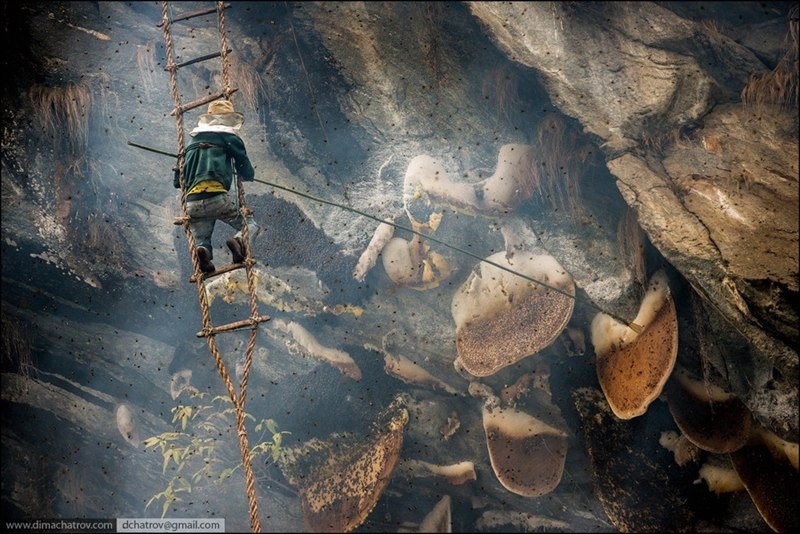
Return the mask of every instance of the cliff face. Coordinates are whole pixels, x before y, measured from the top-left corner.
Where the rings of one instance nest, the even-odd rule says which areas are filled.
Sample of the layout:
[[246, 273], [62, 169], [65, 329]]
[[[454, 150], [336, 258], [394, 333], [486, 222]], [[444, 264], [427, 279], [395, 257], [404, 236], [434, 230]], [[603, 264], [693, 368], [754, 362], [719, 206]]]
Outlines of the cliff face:
[[[214, 93], [230, 82], [257, 180], [243, 186], [263, 232], [252, 246], [260, 312], [270, 316], [250, 348], [249, 330], [214, 336], [224, 363], [235, 380], [248, 352], [254, 356], [247, 391], [247, 412], [276, 423], [285, 448], [333, 433], [362, 432], [399, 391], [407, 393], [410, 413], [401, 458], [381, 499], [359, 529], [387, 531], [418, 524], [444, 493], [451, 494], [453, 531], [547, 528], [578, 531], [765, 528], [746, 491], [717, 497], [695, 481], [704, 462], [729, 462], [727, 455], [703, 451], [681, 467], [659, 442], [659, 434], [678, 429], [662, 396], [641, 416], [625, 422], [610, 416], [599, 389], [590, 325], [598, 311], [633, 320], [652, 274], [664, 268], [677, 311], [679, 345], [676, 365], [743, 401], [757, 427], [798, 443], [798, 204], [797, 13], [792, 3], [321, 3], [234, 2], [225, 12], [228, 70], [216, 59], [180, 68], [174, 81], [183, 104]], [[215, 438], [216, 483], [192, 481], [193, 495], [162, 510], [168, 485], [178, 471], [147, 438], [176, 430], [173, 413], [181, 405], [212, 406], [210, 397], [227, 394], [202, 331], [201, 290], [206, 292], [215, 326], [252, 317], [242, 270], [201, 286], [189, 282], [193, 269], [172, 177], [179, 147], [160, 2], [40, 2], [6, 7], [2, 159], [3, 309], [3, 504], [17, 517], [224, 516], [230, 529], [249, 529], [241, 468], [226, 479], [217, 475], [239, 462], [236, 432], [230, 427]], [[527, 252], [553, 257], [574, 280], [577, 295], [566, 333], [541, 351], [480, 380], [458, 371], [453, 297], [487, 257], [505, 249], [513, 271]], [[469, 395], [469, 382], [481, 382], [498, 393], [546, 361], [552, 398], [570, 428], [564, 476], [548, 497], [522, 497], [505, 490], [491, 469], [481, 419], [482, 399]], [[297, 493], [265, 456], [255, 457], [263, 529], [304, 530]], [[220, 50], [215, 13], [170, 25], [176, 64]], [[478, 481], [454, 485], [417, 462], [440, 465], [474, 462]], [[223, 241], [234, 231], [219, 222], [214, 235], [214, 262], [222, 266], [229, 256]], [[204, 106], [184, 114], [181, 134], [187, 138]], [[173, 18], [205, 3], [171, 4]], [[272, 438], [250, 427], [251, 446]], [[185, 381], [208, 398], [179, 389]], [[641, 478], [637, 494], [624, 485]]]

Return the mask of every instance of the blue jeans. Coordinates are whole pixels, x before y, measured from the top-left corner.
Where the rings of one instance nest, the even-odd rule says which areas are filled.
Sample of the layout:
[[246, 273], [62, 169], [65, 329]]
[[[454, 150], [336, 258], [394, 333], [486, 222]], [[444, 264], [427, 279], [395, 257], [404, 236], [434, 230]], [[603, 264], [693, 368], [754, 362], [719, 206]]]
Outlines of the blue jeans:
[[[223, 221], [238, 231], [233, 237], [242, 237], [243, 218], [239, 210], [238, 198], [228, 191], [202, 200], [186, 201], [186, 211], [189, 218], [189, 228], [195, 241], [195, 246], [201, 246], [207, 249], [211, 258], [213, 259], [212, 235], [217, 220]], [[255, 221], [252, 215], [248, 215], [246, 219], [249, 237], [251, 242], [259, 233], [260, 227]]]

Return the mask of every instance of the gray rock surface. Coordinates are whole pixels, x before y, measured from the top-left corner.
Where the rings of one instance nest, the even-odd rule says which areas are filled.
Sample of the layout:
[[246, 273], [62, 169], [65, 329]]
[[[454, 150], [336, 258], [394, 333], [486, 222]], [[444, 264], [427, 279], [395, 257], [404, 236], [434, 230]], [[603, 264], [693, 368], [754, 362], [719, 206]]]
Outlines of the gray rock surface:
[[[596, 459], [603, 444], [586, 432], [603, 421], [588, 325], [599, 310], [633, 319], [649, 274], [666, 267], [680, 317], [679, 363], [742, 398], [758, 422], [785, 439], [798, 442], [798, 145], [797, 78], [785, 93], [753, 92], [748, 82], [786, 65], [797, 71], [797, 12], [792, 3], [427, 3], [233, 2], [225, 17], [235, 106], [247, 117], [242, 134], [260, 181], [245, 184], [248, 203], [265, 232], [252, 245], [259, 270], [260, 311], [274, 318], [258, 327], [246, 406], [256, 420], [273, 419], [289, 446], [336, 432], [361, 432], [398, 391], [412, 397], [402, 457], [443, 466], [473, 461], [478, 480], [455, 486], [440, 478], [397, 472], [359, 531], [399, 531], [419, 523], [444, 494], [451, 495], [453, 531], [547, 528], [568, 531], [654, 530], [665, 526], [658, 499], [669, 494], [669, 517], [682, 513], [674, 503], [686, 502], [685, 530], [767, 529], [746, 496], [715, 496], [696, 483], [698, 464], [677, 467], [658, 445], [659, 432], [676, 429], [664, 402], [656, 401], [643, 417], [602, 426], [604, 440], [628, 443], [650, 474], [625, 471], [619, 457], [604, 451], [605, 476]], [[190, 384], [211, 397], [226, 394], [206, 341], [195, 336], [203, 324], [185, 233], [173, 220], [182, 212], [171, 178], [175, 157], [133, 147], [130, 142], [171, 154], [179, 152], [159, 2], [36, 2], [6, 6], [2, 157], [3, 505], [10, 518], [75, 517], [158, 517], [164, 500], [145, 506], [170, 482], [162, 454], [142, 441], [175, 428], [173, 409], [199, 400], [170, 390], [173, 373], [191, 369]], [[553, 398], [570, 428], [564, 479], [552, 493], [532, 500], [506, 492], [490, 468], [480, 416], [482, 402], [467, 395], [470, 379], [457, 372], [452, 296], [484, 257], [515, 247], [551, 255], [573, 276], [578, 291], [570, 333], [537, 354], [482, 381], [498, 392], [543, 360], [550, 364]], [[425, 292], [392, 283], [379, 260], [360, 282], [351, 273], [382, 219], [396, 222], [395, 237], [412, 238], [404, 207], [404, 178], [409, 161], [423, 153], [439, 161], [451, 182], [472, 189], [496, 172], [499, 147], [513, 143], [533, 146], [536, 180], [520, 186], [519, 208], [491, 216], [448, 204], [428, 246], [447, 261], [453, 273]], [[224, 482], [195, 485], [195, 497], [176, 504], [167, 517], [225, 517], [228, 530], [249, 530], [242, 469]], [[263, 530], [302, 531], [297, 494], [268, 459], [260, 456], [255, 469]], [[219, 50], [216, 17], [207, 15], [172, 25], [177, 63]], [[216, 60], [180, 69], [178, 79], [183, 103], [216, 92], [224, 81]], [[217, 284], [210, 314], [215, 326], [251, 317], [242, 284]], [[247, 331], [214, 337], [234, 380], [250, 340]], [[386, 372], [385, 354], [405, 358], [458, 393]], [[214, 443], [226, 467], [239, 461], [233, 427]], [[228, 227], [215, 230], [215, 263], [226, 262]], [[360, 380], [330, 362], [344, 354], [359, 366]], [[615, 494], [628, 496], [638, 509], [607, 511]], [[637, 475], [649, 477], [636, 495], [624, 482]], [[171, 3], [173, 15], [209, 4]], [[199, 110], [184, 114], [184, 132], [193, 128]], [[123, 437], [120, 428], [135, 425], [139, 442]], [[250, 427], [251, 445], [270, 437]]]

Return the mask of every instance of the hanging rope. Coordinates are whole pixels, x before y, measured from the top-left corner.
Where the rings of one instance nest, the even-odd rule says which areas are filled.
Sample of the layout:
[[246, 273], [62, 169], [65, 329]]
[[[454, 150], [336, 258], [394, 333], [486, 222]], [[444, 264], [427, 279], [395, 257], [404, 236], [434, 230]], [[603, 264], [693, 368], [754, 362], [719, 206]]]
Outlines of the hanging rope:
[[292, 188], [286, 187], [266, 180], [254, 179], [254, 181], [324, 204], [340, 208], [376, 221], [413, 234], [439, 244], [507, 272], [558, 293], [577, 302], [584, 304], [612, 317], [638, 333], [643, 332], [643, 327], [616, 314], [604, 309], [593, 302], [572, 294], [551, 284], [527, 275], [478, 255], [465, 249], [458, 247], [447, 242], [409, 227], [399, 224], [393, 221], [383, 219], [352, 207], [317, 197]]
[[[252, 325], [249, 336], [243, 372], [240, 387], [240, 404], [237, 410], [237, 420], [239, 427], [241, 451], [246, 475], [247, 492], [250, 499], [250, 515], [251, 525], [254, 532], [260, 531], [260, 522], [255, 495], [255, 480], [253, 476], [244, 418], [247, 386], [256, 340], [259, 314], [255, 283], [254, 262], [251, 256], [249, 229], [247, 223], [247, 217], [252, 215], [252, 211], [246, 206], [243, 183], [238, 173], [235, 178], [237, 183], [238, 204], [242, 218], [242, 240], [245, 250], [245, 265], [249, 296]], [[233, 97], [230, 82], [229, 70], [228, 50], [225, 26], [225, 7], [223, 1], [218, 1], [217, 5], [223, 77], [223, 86], [226, 97], [232, 102]]]
[[[249, 506], [250, 525], [253, 532], [261, 532], [260, 520], [255, 489], [255, 478], [253, 474], [245, 418], [246, 389], [254, 350], [258, 325], [262, 319], [258, 312], [253, 269], [254, 262], [251, 258], [246, 216], [252, 213], [244, 204], [244, 194], [240, 178], [236, 176], [240, 210], [244, 220], [242, 232], [246, 258], [245, 265], [250, 296], [251, 317], [249, 321], [245, 321], [251, 328], [241, 383], [238, 395], [216, 344], [215, 335], [219, 330], [213, 328], [210, 317], [208, 301], [204, 283], [204, 277], [200, 275], [199, 262], [196, 252], [195, 240], [189, 228], [189, 219], [185, 206], [184, 145], [183, 110], [177, 83], [177, 66], [174, 59], [174, 50], [170, 32], [170, 20], [168, 2], [162, 1], [162, 22], [166, 49], [167, 69], [170, 74], [171, 92], [177, 111], [176, 116], [178, 155], [178, 169], [180, 185], [181, 222], [189, 244], [199, 301], [202, 311], [203, 335], [214, 358], [220, 375], [234, 407]], [[232, 92], [230, 88], [228, 72], [227, 47], [224, 24], [224, 2], [217, 2], [217, 8], [223, 65], [224, 94], [230, 99]]]
[[229, 74], [228, 50], [227, 43], [227, 39], [225, 29], [225, 16], [224, 12], [225, 8], [222, 1], [217, 1], [217, 9], [220, 40], [220, 44], [222, 63], [223, 87], [226, 98], [232, 102], [232, 97]]
[[[533, 283], [554, 291], [562, 295], [612, 317], [638, 333], [643, 332], [643, 327], [595, 304], [595, 303], [580, 296], [573, 295], [541, 280], [529, 276], [503, 265], [492, 261], [467, 250], [460, 248], [445, 241], [390, 220], [386, 220], [357, 209], [332, 201], [324, 199], [287, 187], [268, 181], [255, 178], [254, 181], [324, 204], [340, 208], [357, 214], [373, 220], [413, 234], [439, 244], [490, 265], [527, 280]], [[128, 141], [129, 145], [171, 157], [177, 157], [177, 155]]]

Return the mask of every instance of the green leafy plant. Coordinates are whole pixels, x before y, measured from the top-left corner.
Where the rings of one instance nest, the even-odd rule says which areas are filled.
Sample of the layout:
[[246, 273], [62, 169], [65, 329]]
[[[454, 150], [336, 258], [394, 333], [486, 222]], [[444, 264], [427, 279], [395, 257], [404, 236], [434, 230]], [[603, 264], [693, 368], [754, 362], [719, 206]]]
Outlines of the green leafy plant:
[[[155, 503], [163, 500], [161, 515], [162, 519], [173, 504], [183, 502], [189, 494], [203, 490], [219, 490], [242, 465], [235, 428], [235, 410], [230, 398], [219, 395], [207, 400], [208, 394], [194, 389], [189, 391], [193, 403], [181, 404], [172, 409], [172, 421], [177, 429], [144, 439], [145, 448], [160, 452], [162, 459], [162, 473], [166, 475], [170, 471], [172, 475], [165, 489], [153, 495], [146, 504], [145, 510]], [[284, 431], [279, 431], [276, 422], [271, 419], [256, 420], [251, 414], [245, 412], [245, 420], [253, 427], [248, 429], [248, 435], [257, 436], [250, 452], [251, 460], [268, 457], [275, 462], [280, 455]]]

